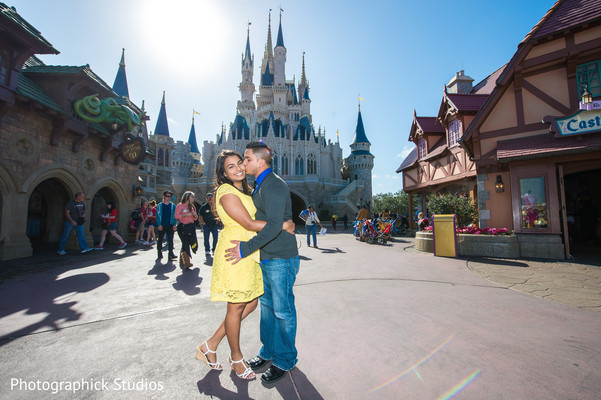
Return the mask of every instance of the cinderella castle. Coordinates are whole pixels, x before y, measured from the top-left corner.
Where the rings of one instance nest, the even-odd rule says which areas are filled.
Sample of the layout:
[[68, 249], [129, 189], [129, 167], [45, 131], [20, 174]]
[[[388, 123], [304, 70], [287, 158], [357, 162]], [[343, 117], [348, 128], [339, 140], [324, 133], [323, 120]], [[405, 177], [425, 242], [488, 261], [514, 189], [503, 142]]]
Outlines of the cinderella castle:
[[[352, 219], [360, 205], [371, 205], [372, 191], [371, 173], [375, 157], [370, 152], [370, 143], [365, 133], [360, 108], [350, 155], [344, 159], [337, 134], [336, 143], [326, 138], [326, 129], [315, 129], [312, 119], [309, 81], [306, 76], [304, 54], [300, 81], [286, 80], [286, 60], [287, 50], [285, 46], [280, 13], [280, 20], [275, 48], [272, 43], [271, 18], [270, 13], [266, 46], [259, 72], [259, 89], [257, 94], [254, 80], [255, 60], [251, 50], [249, 29], [241, 63], [240, 99], [237, 103], [236, 114], [228, 129], [223, 125], [214, 142], [204, 141], [201, 152], [197, 143], [193, 119], [188, 142], [174, 141], [169, 134], [164, 93], [154, 133], [148, 137], [148, 156], [140, 166], [140, 179], [144, 192], [144, 198], [162, 199], [160, 195], [164, 190], [172, 190], [178, 198], [186, 190], [195, 191], [198, 201], [203, 201], [205, 194], [214, 190], [214, 169], [216, 158], [223, 149], [232, 149], [244, 154], [246, 143], [261, 140], [274, 149], [273, 171], [285, 179], [290, 186], [293, 203], [293, 215], [297, 215], [311, 203], [320, 213], [330, 215], [335, 212], [341, 215], [345, 213]], [[122, 86], [125, 79], [123, 56], [114, 86]]]

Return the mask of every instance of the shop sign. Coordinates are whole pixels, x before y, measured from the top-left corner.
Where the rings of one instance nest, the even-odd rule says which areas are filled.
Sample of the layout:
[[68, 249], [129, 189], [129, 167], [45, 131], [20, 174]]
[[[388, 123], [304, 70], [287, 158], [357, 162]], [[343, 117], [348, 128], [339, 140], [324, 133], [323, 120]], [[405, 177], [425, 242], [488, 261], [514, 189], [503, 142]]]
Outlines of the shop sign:
[[560, 136], [567, 136], [588, 133], [597, 131], [601, 131], [601, 110], [596, 110], [586, 111], [582, 110], [575, 114], [561, 119], [556, 119], [556, 123]]
[[601, 109], [601, 101], [594, 101], [591, 103], [585, 104], [582, 102], [580, 102], [580, 110], [594, 110]]
[[145, 155], [145, 148], [143, 139], [140, 137], [136, 137], [132, 138], [129, 138], [123, 141], [119, 146], [119, 150], [122, 160], [127, 163], [136, 165], [140, 163], [143, 159]]

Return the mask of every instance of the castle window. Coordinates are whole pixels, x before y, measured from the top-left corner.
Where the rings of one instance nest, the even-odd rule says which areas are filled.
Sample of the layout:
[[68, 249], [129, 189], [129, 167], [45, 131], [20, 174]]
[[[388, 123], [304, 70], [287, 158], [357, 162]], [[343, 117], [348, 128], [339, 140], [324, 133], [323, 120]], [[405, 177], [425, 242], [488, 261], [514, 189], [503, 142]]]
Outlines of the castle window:
[[165, 166], [168, 167], [169, 167], [170, 163], [169, 165], [169, 152], [167, 149], [165, 152]]
[[578, 90], [578, 96], [580, 97], [586, 85], [588, 92], [592, 94], [593, 97], [597, 97], [601, 96], [601, 79], [600, 81], [601, 60], [597, 60], [586, 64], [582, 64], [577, 66], [576, 71]]
[[449, 147], [457, 144], [461, 136], [461, 124], [460, 120], [456, 119], [452, 121], [451, 121], [448, 126], [448, 139]]
[[295, 160], [295, 175], [304, 175], [304, 161], [300, 154], [299, 154]]
[[164, 165], [163, 158], [163, 149], [159, 149], [158, 154], [158, 164], [159, 166], [163, 166]]
[[308, 157], [307, 166], [307, 174], [309, 175], [313, 175], [317, 174], [317, 167], [316, 158], [314, 154], [310, 154]]
[[422, 159], [423, 158], [427, 155], [427, 151], [426, 140], [422, 138], [418, 140], [418, 159]]

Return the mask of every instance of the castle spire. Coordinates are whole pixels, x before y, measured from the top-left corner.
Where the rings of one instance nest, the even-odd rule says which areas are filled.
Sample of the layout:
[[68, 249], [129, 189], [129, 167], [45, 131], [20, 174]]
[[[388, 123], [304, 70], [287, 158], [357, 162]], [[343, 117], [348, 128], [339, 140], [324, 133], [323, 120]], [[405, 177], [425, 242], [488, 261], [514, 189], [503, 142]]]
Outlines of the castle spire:
[[305, 53], [303, 50], [302, 63], [302, 73], [301, 77], [300, 86], [304, 87], [307, 86], [307, 82], [305, 70]]
[[280, 47], [286, 47], [284, 46], [282, 30], [281, 14], [282, 10], [280, 8], [280, 19], [278, 33], [276, 44], [276, 47], [282, 46]]
[[154, 135], [160, 135], [169, 137], [169, 129], [167, 119], [166, 109], [165, 102], [165, 92], [164, 90], [159, 114], [155, 128]]
[[360, 109], [360, 105], [359, 104], [359, 108], [357, 124], [355, 135], [351, 144], [352, 145], [359, 143], [365, 143], [370, 144], [370, 143], [366, 136]]
[[264, 61], [264, 63], [273, 61], [273, 48], [272, 44], [271, 25], [271, 10], [270, 8], [269, 16], [268, 29], [267, 42], [265, 50]]
[[124, 53], [124, 47], [122, 50], [122, 55], [118, 70], [113, 86], [113, 90], [117, 95], [127, 97], [129, 98], [129, 95], [127, 81], [125, 68]]
[[191, 147], [191, 152], [200, 154], [200, 152], [197, 143], [195, 130], [194, 123], [194, 116], [192, 119], [192, 123], [188, 141]]
[[247, 41], [245, 51], [244, 59], [243, 61], [249, 60], [252, 64], [252, 57], [250, 48], [250, 44], [249, 35], [251, 22], [248, 22], [247, 33]]

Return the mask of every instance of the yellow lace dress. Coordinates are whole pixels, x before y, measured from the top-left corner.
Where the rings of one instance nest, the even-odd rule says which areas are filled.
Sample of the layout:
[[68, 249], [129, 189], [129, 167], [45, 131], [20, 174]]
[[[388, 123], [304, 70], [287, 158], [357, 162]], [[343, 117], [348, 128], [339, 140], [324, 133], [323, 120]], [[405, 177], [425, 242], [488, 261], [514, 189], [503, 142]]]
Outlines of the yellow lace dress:
[[248, 231], [239, 224], [226, 213], [220, 203], [221, 196], [232, 193], [237, 196], [253, 220], [256, 212], [251, 196], [246, 195], [231, 185], [223, 184], [218, 188], [215, 198], [216, 209], [224, 227], [220, 234], [215, 252], [213, 261], [210, 293], [212, 301], [225, 301], [234, 303], [247, 302], [252, 300], [263, 294], [263, 283], [262, 274], [259, 262], [259, 250], [246, 257], [235, 265], [225, 260], [225, 250], [234, 246], [230, 240], [248, 241], [257, 233]]

